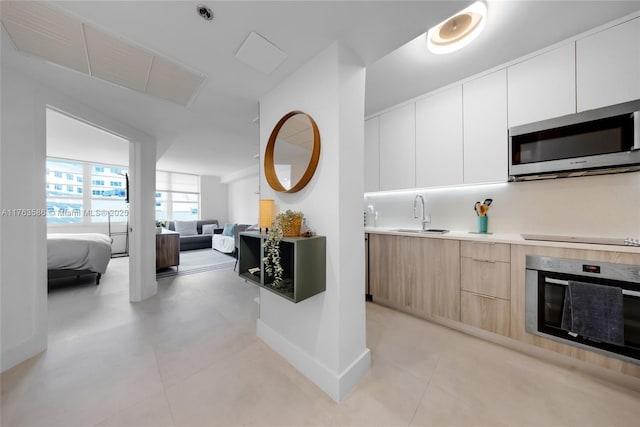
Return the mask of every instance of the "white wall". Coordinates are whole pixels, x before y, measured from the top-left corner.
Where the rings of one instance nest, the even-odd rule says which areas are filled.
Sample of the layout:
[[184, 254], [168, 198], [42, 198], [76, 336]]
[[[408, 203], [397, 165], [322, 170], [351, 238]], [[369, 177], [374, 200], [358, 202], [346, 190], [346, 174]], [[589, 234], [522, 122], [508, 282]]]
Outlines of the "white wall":
[[228, 185], [221, 183], [220, 178], [216, 176], [206, 176], [202, 175], [200, 179], [200, 219], [217, 219], [221, 227], [227, 221], [228, 211]]
[[[377, 227], [420, 228], [420, 219], [413, 219], [413, 200], [416, 194], [423, 194], [426, 201], [427, 211], [431, 213], [432, 219], [431, 227], [474, 232], [476, 228], [476, 215], [473, 210], [474, 203], [491, 197], [494, 201], [489, 212], [489, 231], [496, 233], [522, 233], [609, 237], [640, 237], [640, 172], [623, 174], [568, 178], [529, 182], [522, 182], [382, 194], [365, 197], [363, 206], [373, 205], [378, 214]], [[374, 226], [373, 221], [369, 220], [367, 226]]]
[[260, 291], [260, 318], [258, 322], [258, 335], [333, 398], [340, 401], [355, 386], [370, 367], [370, 353], [366, 347], [363, 230], [361, 207], [364, 174], [362, 162], [353, 160], [364, 158], [364, 94], [365, 70], [352, 55], [338, 44], [334, 44], [312, 60], [260, 100], [260, 127], [261, 153], [264, 153], [271, 130], [282, 116], [293, 110], [301, 110], [311, 115], [317, 123], [322, 141], [319, 165], [313, 178], [303, 190], [294, 194], [274, 193], [261, 174], [262, 198], [274, 198], [280, 210], [291, 209], [303, 211], [311, 227], [320, 235], [327, 236], [327, 252], [326, 291], [299, 303], [295, 304], [265, 290]]
[[259, 208], [259, 194], [257, 194], [259, 186], [259, 179], [257, 175], [234, 180], [228, 184], [228, 222], [242, 224], [258, 224]]
[[[154, 220], [155, 156], [155, 140], [148, 135], [104, 115], [79, 102], [67, 98], [55, 91], [41, 86], [35, 81], [3, 67], [1, 76], [2, 106], [0, 188], [0, 209], [45, 209], [46, 106], [51, 105], [78, 117], [82, 117], [103, 128], [111, 130], [133, 142], [136, 173], [131, 175], [132, 191], [132, 208], [137, 222], [133, 225], [132, 244], [137, 247], [137, 255], [131, 262], [132, 273], [130, 277], [131, 299], [135, 301], [152, 295], [157, 289], [155, 278], [155, 231]], [[3, 371], [45, 349], [47, 336], [46, 220], [44, 216], [2, 216], [0, 220], [2, 232], [0, 245], [2, 269], [0, 273], [1, 329], [2, 333], [0, 367]]]
[[[1, 369], [4, 370], [45, 349], [47, 336], [46, 313], [47, 308], [46, 269], [46, 218], [42, 216], [1, 216], [2, 238], [0, 242], [2, 249], [2, 269], [0, 273], [1, 318]], [[0, 209], [45, 209], [45, 113], [44, 104], [37, 108], [38, 86], [4, 68], [1, 76], [2, 93], [1, 138], [2, 163], [0, 169], [1, 180]]]

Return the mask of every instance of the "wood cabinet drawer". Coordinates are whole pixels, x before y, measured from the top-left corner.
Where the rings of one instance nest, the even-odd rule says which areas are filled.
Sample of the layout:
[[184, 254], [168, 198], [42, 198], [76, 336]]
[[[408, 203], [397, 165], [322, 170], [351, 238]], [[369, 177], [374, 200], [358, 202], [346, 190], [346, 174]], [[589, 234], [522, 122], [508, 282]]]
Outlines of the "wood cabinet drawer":
[[465, 291], [461, 291], [461, 321], [466, 324], [505, 336], [510, 336], [510, 301], [505, 300], [493, 297], [490, 297]]
[[510, 262], [510, 246], [509, 244], [462, 241], [461, 244], [461, 256], [464, 257], [484, 261], [491, 261]]
[[510, 263], [482, 261], [461, 257], [461, 289], [468, 291], [509, 300], [510, 298]]

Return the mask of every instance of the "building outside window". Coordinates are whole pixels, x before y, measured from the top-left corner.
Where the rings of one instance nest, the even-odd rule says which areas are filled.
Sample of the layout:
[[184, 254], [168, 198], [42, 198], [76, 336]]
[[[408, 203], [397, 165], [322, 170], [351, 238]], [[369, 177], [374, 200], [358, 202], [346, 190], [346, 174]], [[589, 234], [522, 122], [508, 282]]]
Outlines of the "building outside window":
[[[126, 179], [125, 174], [129, 172], [126, 168], [118, 167], [107, 167], [103, 165], [91, 165], [91, 172], [92, 192], [91, 203], [92, 209], [96, 212], [111, 212], [115, 214], [111, 216], [111, 222], [121, 222], [126, 221], [126, 217], [119, 214], [128, 211], [128, 207], [125, 201], [126, 197]], [[105, 222], [109, 221], [109, 215], [91, 215], [91, 222]]]
[[48, 211], [47, 223], [83, 223], [82, 212], [84, 206], [82, 194], [78, 193], [77, 189], [82, 187], [75, 185], [68, 185], [68, 176], [77, 177], [83, 175], [83, 163], [77, 162], [53, 159], [47, 159], [46, 164], [47, 168], [46, 181], [47, 213]]
[[196, 175], [162, 171], [156, 171], [156, 220], [191, 220], [200, 219], [200, 176]]
[[65, 223], [93, 223], [109, 221], [110, 213], [112, 222], [127, 222], [128, 206], [126, 202], [126, 178], [127, 168], [119, 166], [115, 167], [110, 167], [77, 161], [48, 158], [46, 164], [47, 168], [46, 183], [47, 209], [48, 213], [47, 220], [48, 224]]

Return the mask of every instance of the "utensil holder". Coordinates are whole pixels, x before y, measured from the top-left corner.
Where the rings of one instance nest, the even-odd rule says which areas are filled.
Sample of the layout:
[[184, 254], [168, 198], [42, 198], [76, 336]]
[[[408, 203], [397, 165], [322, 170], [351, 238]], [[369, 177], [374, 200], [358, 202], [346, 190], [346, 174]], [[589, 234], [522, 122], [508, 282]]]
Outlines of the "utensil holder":
[[477, 217], [478, 221], [478, 232], [481, 233], [487, 233], [488, 227], [488, 216], [479, 216]]

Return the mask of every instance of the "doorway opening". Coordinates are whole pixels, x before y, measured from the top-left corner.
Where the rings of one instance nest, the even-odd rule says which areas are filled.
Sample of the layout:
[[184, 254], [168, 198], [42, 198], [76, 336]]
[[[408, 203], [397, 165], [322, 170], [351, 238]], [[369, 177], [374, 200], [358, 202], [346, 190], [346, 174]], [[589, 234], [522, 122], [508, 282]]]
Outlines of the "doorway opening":
[[46, 112], [46, 190], [49, 328], [49, 340], [64, 339], [77, 334], [79, 328], [105, 326], [105, 321], [113, 321], [118, 319], [103, 319], [100, 308], [110, 304], [129, 305], [129, 174], [130, 141], [126, 139], [48, 106]]

